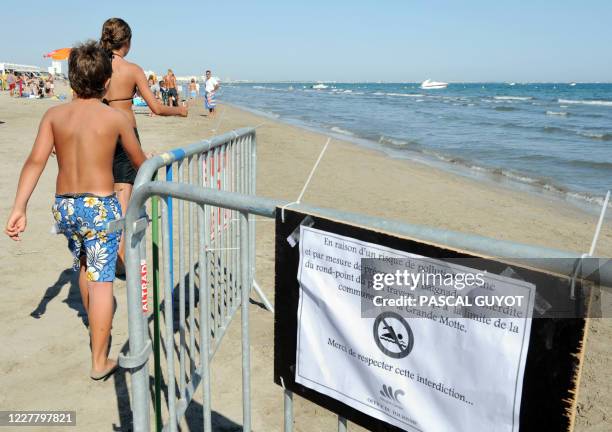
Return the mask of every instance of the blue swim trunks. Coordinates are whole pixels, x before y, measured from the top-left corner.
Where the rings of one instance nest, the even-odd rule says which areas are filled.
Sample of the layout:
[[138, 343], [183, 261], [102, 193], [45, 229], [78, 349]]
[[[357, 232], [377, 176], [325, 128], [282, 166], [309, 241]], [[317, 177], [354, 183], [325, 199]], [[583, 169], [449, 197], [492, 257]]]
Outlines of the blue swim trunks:
[[78, 272], [80, 265], [80, 257], [85, 255], [87, 266], [87, 280], [95, 282], [112, 282], [115, 277], [115, 270], [121, 231], [107, 232], [108, 222], [121, 218], [121, 207], [115, 195], [103, 197], [90, 194], [70, 194], [68, 195], [57, 195], [52, 210], [58, 231], [64, 234], [68, 240], [68, 246], [74, 258], [73, 269]]

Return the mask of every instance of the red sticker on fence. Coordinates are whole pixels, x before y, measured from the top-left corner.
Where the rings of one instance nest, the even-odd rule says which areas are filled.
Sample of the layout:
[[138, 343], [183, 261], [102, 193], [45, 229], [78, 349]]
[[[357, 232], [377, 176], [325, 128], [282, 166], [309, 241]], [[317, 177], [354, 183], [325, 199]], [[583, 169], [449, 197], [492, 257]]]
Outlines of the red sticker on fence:
[[141, 260], [140, 266], [141, 286], [141, 297], [142, 309], [143, 313], [148, 312], [148, 295], [147, 272], [147, 265], [146, 260]]

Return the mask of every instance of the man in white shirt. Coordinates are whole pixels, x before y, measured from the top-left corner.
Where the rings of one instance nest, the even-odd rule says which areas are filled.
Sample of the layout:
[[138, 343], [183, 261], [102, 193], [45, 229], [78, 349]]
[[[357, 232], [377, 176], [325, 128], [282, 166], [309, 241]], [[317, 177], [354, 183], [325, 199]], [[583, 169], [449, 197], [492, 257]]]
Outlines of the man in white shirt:
[[219, 89], [220, 83], [218, 79], [212, 76], [211, 70], [206, 70], [205, 93], [206, 91], [205, 100], [205, 106], [209, 111], [209, 116], [214, 118], [215, 114], [216, 101], [215, 98], [215, 92]]

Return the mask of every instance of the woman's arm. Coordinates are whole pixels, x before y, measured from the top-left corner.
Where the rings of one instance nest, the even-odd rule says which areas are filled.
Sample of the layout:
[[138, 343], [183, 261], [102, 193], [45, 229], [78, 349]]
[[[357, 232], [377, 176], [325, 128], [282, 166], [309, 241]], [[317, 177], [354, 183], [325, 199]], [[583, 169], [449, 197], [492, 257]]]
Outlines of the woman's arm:
[[143, 98], [153, 113], [157, 115], [166, 116], [181, 116], [185, 117], [188, 115], [188, 111], [187, 107], [171, 107], [160, 104], [151, 91], [148, 85], [148, 81], [141, 67], [135, 65], [134, 72], [136, 76], [136, 85]]

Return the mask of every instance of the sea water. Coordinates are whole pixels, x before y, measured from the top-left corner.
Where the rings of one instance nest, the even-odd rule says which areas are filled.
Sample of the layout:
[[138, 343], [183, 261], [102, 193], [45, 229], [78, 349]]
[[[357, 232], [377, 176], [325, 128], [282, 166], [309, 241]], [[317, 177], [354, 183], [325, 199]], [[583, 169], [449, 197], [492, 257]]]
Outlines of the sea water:
[[312, 89], [313, 83], [257, 83], [223, 84], [218, 96], [219, 100], [268, 115], [290, 123], [318, 130], [384, 151], [391, 157], [415, 159], [454, 171], [549, 192], [575, 200], [600, 204], [606, 191], [612, 188], [612, 84], [524, 83], [451, 83], [446, 89], [423, 90], [418, 83], [326, 83], [327, 89]]

